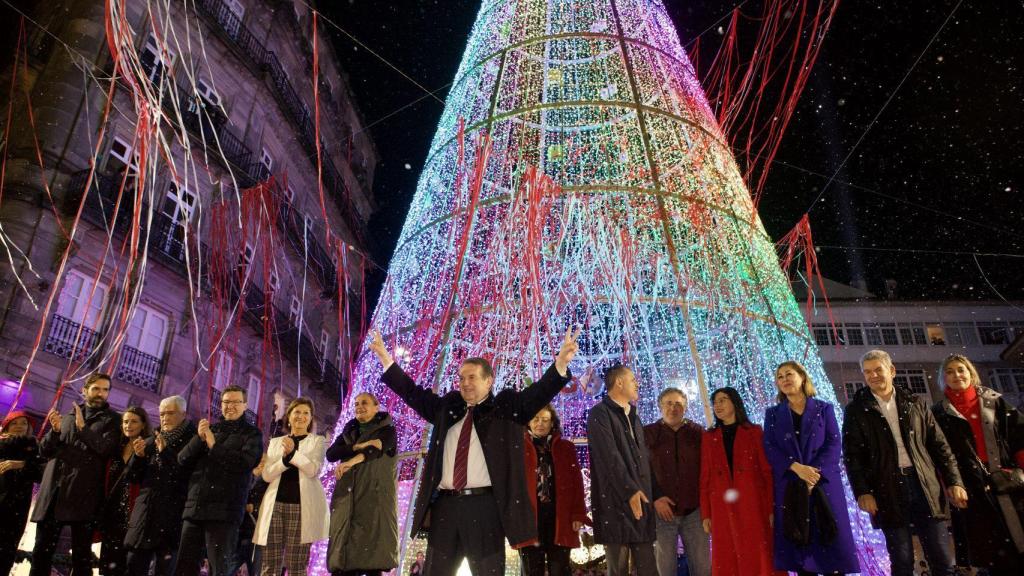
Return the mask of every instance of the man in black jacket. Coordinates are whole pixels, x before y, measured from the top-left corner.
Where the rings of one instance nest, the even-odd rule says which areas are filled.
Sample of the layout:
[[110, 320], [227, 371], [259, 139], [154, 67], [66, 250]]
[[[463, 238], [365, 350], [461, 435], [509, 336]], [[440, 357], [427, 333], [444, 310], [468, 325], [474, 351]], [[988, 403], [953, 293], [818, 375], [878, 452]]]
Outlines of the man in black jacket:
[[192, 470], [184, 509], [182, 529], [175, 572], [179, 576], [195, 576], [199, 574], [202, 557], [201, 550], [205, 541], [210, 576], [223, 576], [232, 562], [250, 483], [251, 470], [259, 463], [263, 447], [261, 431], [245, 421], [246, 391], [239, 386], [229, 386], [222, 392], [221, 405], [223, 420], [212, 425], [205, 419], [200, 420], [197, 434], [178, 454], [178, 463]]
[[872, 350], [863, 356], [860, 364], [868, 387], [859, 390], [846, 408], [843, 429], [843, 451], [849, 479], [860, 508], [871, 515], [873, 527], [882, 529], [890, 556], [892, 576], [912, 576], [914, 566], [912, 532], [918, 535], [932, 574], [937, 576], [954, 575], [954, 560], [948, 526], [949, 511], [943, 496], [942, 484], [946, 485], [946, 496], [954, 506], [965, 507], [967, 498], [954, 456], [927, 403], [908, 392], [893, 385], [895, 370], [890, 356], [882, 350]]
[[574, 335], [570, 330], [566, 334], [554, 363], [538, 381], [521, 391], [506, 389], [495, 395], [491, 395], [494, 379], [490, 364], [484, 358], [469, 358], [463, 361], [459, 371], [459, 390], [440, 396], [430, 390], [418, 387], [392, 359], [379, 333], [374, 332], [370, 347], [383, 365], [383, 382], [424, 419], [433, 424], [423, 475], [416, 499], [411, 532], [414, 536], [422, 530], [428, 531], [428, 546], [424, 573], [433, 576], [453, 576], [465, 556], [474, 575], [504, 575], [506, 537], [512, 545], [537, 542], [535, 517], [525, 485], [523, 428], [541, 408], [550, 402], [570, 379], [568, 366], [577, 351], [578, 330]]
[[609, 369], [605, 376], [606, 396], [591, 409], [588, 418], [588, 442], [591, 464], [591, 494], [595, 542], [605, 545], [609, 576], [628, 576], [631, 556], [639, 576], [651, 576], [658, 574], [654, 551], [654, 543], [656, 536], [656, 520], [652, 503], [662, 495], [654, 493], [650, 455], [645, 441], [644, 432], [635, 404], [639, 399], [637, 382], [634, 373], [627, 367], [619, 365]]
[[73, 576], [91, 576], [93, 555], [91, 550], [93, 526], [100, 511], [105, 490], [105, 478], [108, 460], [118, 452], [120, 437], [120, 416], [107, 405], [111, 382], [109, 374], [95, 373], [88, 377], [82, 391], [84, 398], [84, 405], [74, 404], [72, 411], [62, 417], [55, 409], [46, 416], [51, 428], [40, 444], [40, 456], [51, 459], [46, 466], [31, 521], [38, 523], [30, 576], [50, 576], [52, 560], [63, 526], [68, 525], [72, 531]]
[[159, 405], [160, 427], [156, 434], [145, 440], [144, 457], [133, 455], [129, 463], [132, 475], [140, 478], [140, 489], [132, 510], [125, 541], [128, 551], [128, 569], [130, 576], [147, 576], [150, 572], [150, 565], [155, 559], [154, 576], [168, 576], [173, 573], [181, 528], [181, 518], [187, 492], [190, 470], [178, 464], [178, 453], [196, 436], [196, 426], [187, 420], [185, 399], [180, 396], [172, 396], [162, 400]]

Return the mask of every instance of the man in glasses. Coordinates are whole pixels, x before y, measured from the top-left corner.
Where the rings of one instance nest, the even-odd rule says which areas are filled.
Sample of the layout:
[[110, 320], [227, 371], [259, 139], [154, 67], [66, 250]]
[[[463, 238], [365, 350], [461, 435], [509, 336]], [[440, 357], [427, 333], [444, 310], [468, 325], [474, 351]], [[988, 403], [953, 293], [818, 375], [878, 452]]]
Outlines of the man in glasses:
[[224, 419], [214, 424], [205, 419], [198, 421], [198, 433], [178, 454], [178, 462], [191, 470], [175, 573], [180, 576], [195, 576], [199, 574], [202, 557], [201, 551], [205, 541], [210, 576], [223, 576], [235, 552], [238, 528], [244, 513], [251, 471], [259, 463], [263, 447], [261, 431], [243, 418], [246, 411], [246, 391], [238, 386], [229, 386], [222, 393], [221, 410]]

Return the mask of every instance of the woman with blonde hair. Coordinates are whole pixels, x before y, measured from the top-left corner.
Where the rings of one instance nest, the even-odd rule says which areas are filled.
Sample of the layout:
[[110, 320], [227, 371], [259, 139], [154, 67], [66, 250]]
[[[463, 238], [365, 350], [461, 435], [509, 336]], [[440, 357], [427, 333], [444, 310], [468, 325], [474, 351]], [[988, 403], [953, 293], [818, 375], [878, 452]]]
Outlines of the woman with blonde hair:
[[806, 369], [797, 361], [785, 361], [774, 370], [778, 404], [765, 409], [763, 440], [766, 456], [772, 470], [774, 495], [774, 567], [778, 570], [794, 571], [799, 575], [856, 573], [860, 570], [849, 520], [841, 474], [841, 436], [833, 404], [817, 398], [812, 380]]
[[326, 441], [324, 437], [313, 432], [314, 404], [309, 398], [300, 397], [291, 401], [285, 412], [285, 425], [289, 434], [272, 439], [268, 447], [262, 477], [268, 484], [259, 512], [252, 543], [263, 547], [261, 576], [278, 576], [285, 567], [291, 576], [305, 576], [312, 543], [327, 538], [329, 521], [326, 497], [319, 475], [325, 459]]
[[982, 385], [975, 365], [966, 356], [955, 354], [943, 360], [938, 372], [938, 380], [943, 388], [943, 398], [933, 406], [933, 411], [954, 455], [968, 495], [968, 506], [963, 509], [952, 509], [952, 519], [957, 563], [986, 569], [993, 576], [1019, 574], [1024, 555], [1024, 471], [1024, 416], [997, 392]]

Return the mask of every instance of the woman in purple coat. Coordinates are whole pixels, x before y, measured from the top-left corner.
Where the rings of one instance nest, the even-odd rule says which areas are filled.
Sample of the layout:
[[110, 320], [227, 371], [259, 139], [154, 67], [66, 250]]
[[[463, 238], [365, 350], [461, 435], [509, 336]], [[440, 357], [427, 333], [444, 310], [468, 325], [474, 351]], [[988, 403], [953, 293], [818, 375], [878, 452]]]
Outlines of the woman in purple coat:
[[815, 388], [805, 368], [796, 361], [787, 361], [776, 367], [775, 380], [778, 391], [778, 404], [767, 409], [765, 414], [763, 439], [767, 458], [773, 472], [774, 500], [774, 565], [776, 569], [805, 574], [839, 574], [860, 572], [851, 530], [840, 469], [841, 455], [841, 435], [832, 403], [815, 399]]

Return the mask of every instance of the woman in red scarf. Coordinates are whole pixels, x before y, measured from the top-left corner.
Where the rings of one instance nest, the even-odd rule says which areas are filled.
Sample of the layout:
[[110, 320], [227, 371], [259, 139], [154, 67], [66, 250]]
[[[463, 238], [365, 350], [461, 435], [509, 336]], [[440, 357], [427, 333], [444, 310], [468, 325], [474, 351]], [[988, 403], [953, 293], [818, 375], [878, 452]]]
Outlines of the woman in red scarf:
[[992, 576], [1020, 574], [1020, 564], [1024, 559], [1024, 490], [1000, 494], [990, 482], [991, 472], [1024, 467], [1024, 417], [997, 392], [981, 385], [978, 373], [972, 362], [964, 356], [955, 354], [943, 361], [937, 375], [944, 390], [944, 397], [932, 408], [954, 454], [969, 497], [967, 509], [953, 509], [952, 518], [958, 564], [985, 568]]

